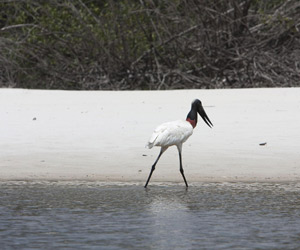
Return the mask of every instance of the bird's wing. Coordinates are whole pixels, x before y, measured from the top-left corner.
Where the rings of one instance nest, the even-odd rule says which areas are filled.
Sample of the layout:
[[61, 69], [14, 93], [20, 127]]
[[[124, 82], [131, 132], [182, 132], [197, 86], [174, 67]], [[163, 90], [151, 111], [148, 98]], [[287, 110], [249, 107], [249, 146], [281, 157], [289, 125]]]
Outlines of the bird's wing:
[[183, 143], [192, 135], [193, 131], [193, 129], [190, 123], [186, 121], [178, 120], [179, 121], [174, 121], [167, 131], [167, 135], [165, 135], [167, 138], [167, 142], [164, 142], [170, 145], [178, 145]]
[[192, 134], [193, 133], [193, 129], [190, 123], [189, 123], [185, 121], [180, 120], [176, 121], [164, 123], [157, 127], [154, 131], [146, 146], [151, 149], [154, 146], [164, 146], [168, 147], [168, 146], [181, 144], [185, 142]]

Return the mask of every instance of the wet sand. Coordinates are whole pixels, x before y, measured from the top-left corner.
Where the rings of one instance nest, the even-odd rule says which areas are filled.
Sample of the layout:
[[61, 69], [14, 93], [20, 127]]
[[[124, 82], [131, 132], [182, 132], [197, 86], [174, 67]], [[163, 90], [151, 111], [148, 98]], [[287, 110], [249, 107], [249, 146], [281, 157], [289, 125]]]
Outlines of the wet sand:
[[[200, 90], [152, 91], [127, 91], [123, 92], [101, 91], [59, 91], [8, 89], [0, 89], [0, 158], [0, 180], [87, 180], [133, 182], [145, 182], [151, 167], [159, 152], [159, 148], [147, 149], [145, 145], [155, 127], [163, 122], [181, 119], [185, 119], [193, 99], [198, 98], [202, 101], [207, 114], [214, 125], [211, 130], [200, 118], [194, 133], [183, 146], [183, 165], [188, 182], [289, 182], [300, 181], [300, 88], [268, 89]], [[176, 147], [171, 147], [165, 153], [158, 164], [150, 182], [183, 182], [179, 169], [178, 156]]]

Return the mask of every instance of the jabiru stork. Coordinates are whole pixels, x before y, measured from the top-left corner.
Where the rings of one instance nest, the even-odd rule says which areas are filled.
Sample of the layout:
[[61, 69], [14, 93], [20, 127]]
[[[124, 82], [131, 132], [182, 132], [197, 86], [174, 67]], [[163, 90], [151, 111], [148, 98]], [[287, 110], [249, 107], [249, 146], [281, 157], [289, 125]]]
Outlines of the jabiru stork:
[[185, 141], [193, 134], [193, 130], [197, 124], [197, 112], [201, 116], [204, 121], [209, 127], [213, 126], [204, 109], [200, 100], [197, 99], [192, 102], [191, 109], [188, 114], [185, 120], [180, 120], [169, 122], [164, 123], [160, 125], [155, 129], [146, 146], [150, 149], [154, 146], [158, 146], [162, 148], [156, 160], [152, 166], [149, 176], [144, 187], [146, 188], [149, 182], [156, 165], [160, 158], [163, 153], [171, 146], [176, 145], [179, 153], [180, 172], [184, 180], [186, 187], [189, 187], [185, 177], [184, 172], [182, 165], [182, 146]]

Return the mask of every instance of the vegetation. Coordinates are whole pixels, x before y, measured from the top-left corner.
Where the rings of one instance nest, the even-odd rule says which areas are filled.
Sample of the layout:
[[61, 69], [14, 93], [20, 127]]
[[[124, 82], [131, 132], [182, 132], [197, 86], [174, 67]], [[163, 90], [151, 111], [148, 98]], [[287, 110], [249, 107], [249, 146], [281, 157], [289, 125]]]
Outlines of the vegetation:
[[254, 0], [174, 0], [170, 1], [164, 0], [51, 0], [47, 1], [37, 0], [0, 0], [0, 86], [5, 87], [59, 89], [103, 89], [107, 90], [205, 88], [300, 86], [300, 2], [296, 0], [276, 0], [272, 1]]

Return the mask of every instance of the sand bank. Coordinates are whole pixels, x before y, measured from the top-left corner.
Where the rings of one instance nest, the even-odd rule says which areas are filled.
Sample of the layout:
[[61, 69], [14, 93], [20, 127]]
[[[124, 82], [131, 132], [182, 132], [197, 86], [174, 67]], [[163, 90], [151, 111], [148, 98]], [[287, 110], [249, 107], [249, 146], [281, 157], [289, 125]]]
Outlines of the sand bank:
[[[159, 148], [148, 149], [144, 147], [154, 128], [161, 123], [185, 118], [190, 108], [191, 101], [197, 97], [201, 100], [208, 115], [215, 126], [211, 129], [200, 119], [194, 133], [183, 146], [183, 164], [188, 182], [218, 182], [235, 181], [266, 182], [300, 181], [300, 88], [271, 89], [198, 90], [112, 92], [108, 91], [58, 91], [7, 89], [0, 89], [0, 180], [75, 180], [130, 181], [145, 182], [151, 167], [159, 152]], [[176, 146], [168, 149], [159, 162], [150, 182], [171, 181], [183, 183], [179, 170], [178, 156]], [[264, 146], [258, 145], [266, 142]]]

